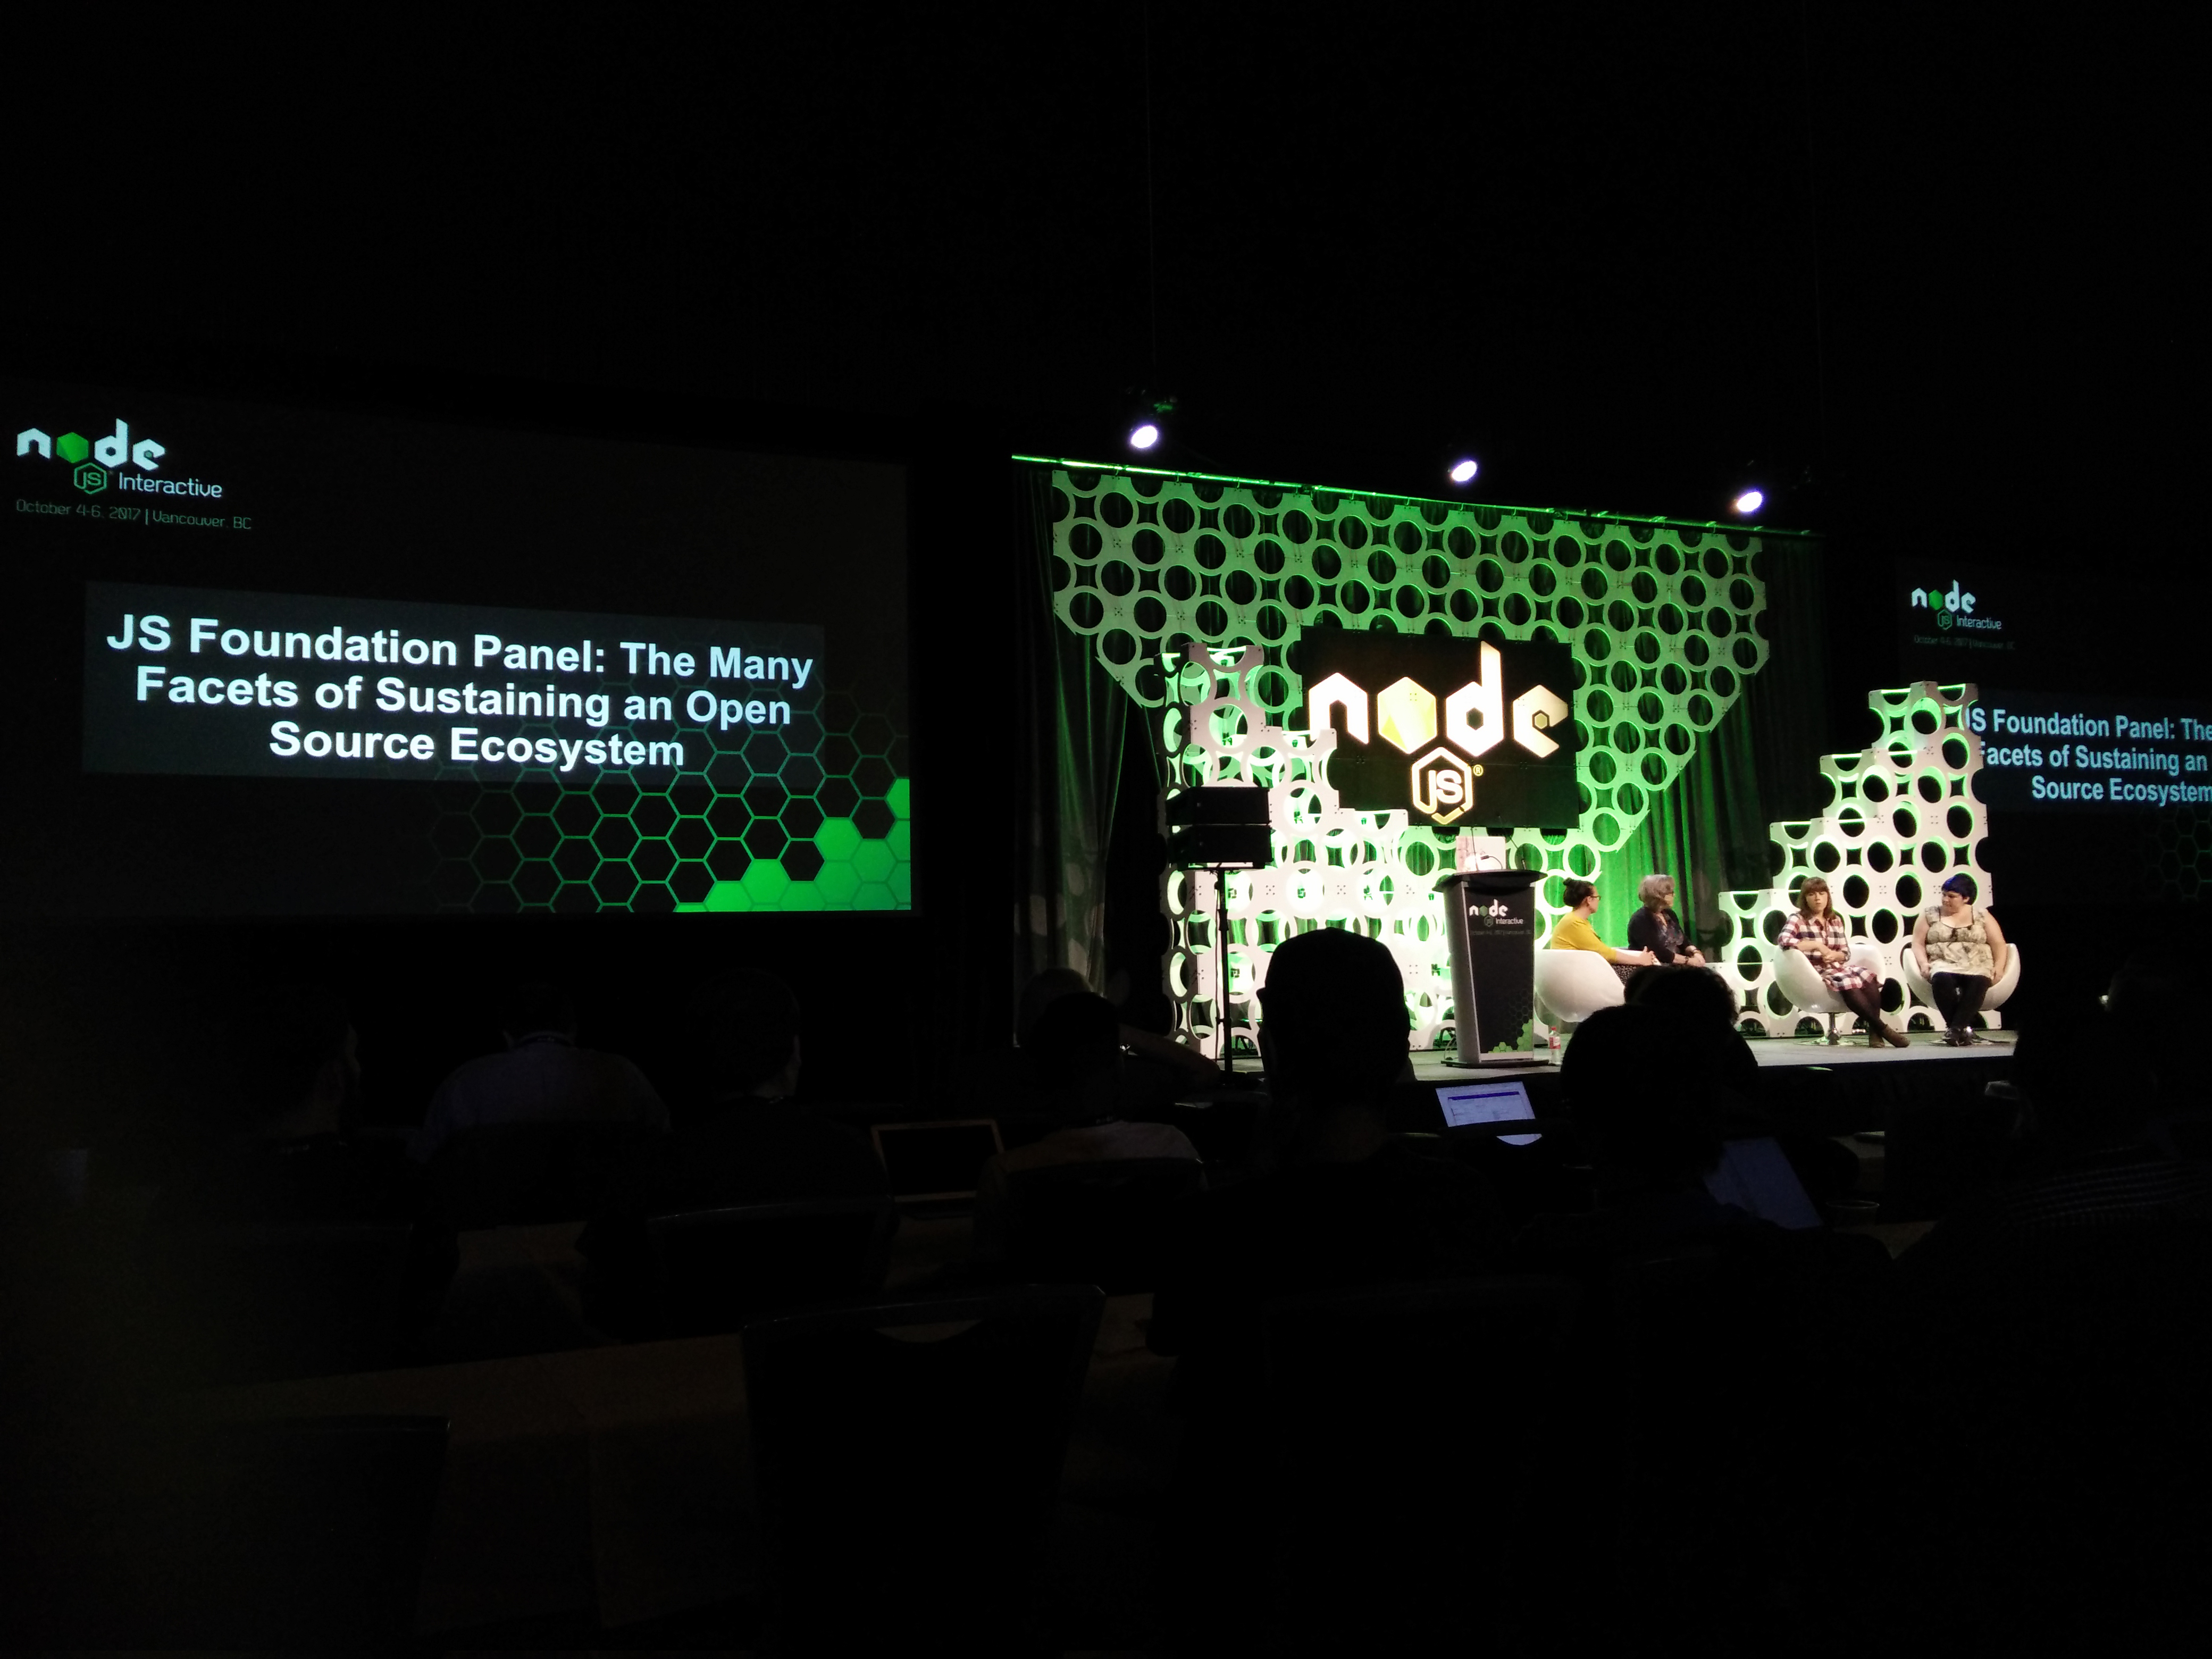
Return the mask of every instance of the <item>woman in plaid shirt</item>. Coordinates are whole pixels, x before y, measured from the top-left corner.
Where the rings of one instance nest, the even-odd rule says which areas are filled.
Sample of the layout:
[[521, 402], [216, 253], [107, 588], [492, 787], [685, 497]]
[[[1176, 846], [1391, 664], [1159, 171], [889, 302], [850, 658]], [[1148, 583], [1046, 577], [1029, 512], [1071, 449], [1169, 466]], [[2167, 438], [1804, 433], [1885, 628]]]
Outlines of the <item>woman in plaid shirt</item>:
[[1884, 1041], [1900, 1048], [1908, 1045], [1906, 1036], [1885, 1024], [1881, 1017], [1880, 974], [1849, 962], [1850, 942], [1847, 925], [1832, 911], [1830, 889], [1824, 878], [1813, 875], [1802, 883], [1798, 910], [1787, 920], [1777, 942], [1781, 948], [1799, 950], [1808, 957], [1826, 982], [1867, 1024], [1869, 1047], [1879, 1047]]

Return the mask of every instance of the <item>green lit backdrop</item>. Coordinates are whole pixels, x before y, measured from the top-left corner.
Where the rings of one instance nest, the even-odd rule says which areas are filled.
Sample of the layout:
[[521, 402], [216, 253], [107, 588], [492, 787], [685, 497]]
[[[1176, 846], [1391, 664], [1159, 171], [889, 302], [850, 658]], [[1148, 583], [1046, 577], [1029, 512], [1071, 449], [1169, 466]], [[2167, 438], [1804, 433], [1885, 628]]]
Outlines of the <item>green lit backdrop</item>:
[[[1797, 757], [1829, 787], [1820, 817], [1765, 826], [1767, 887], [1726, 888], [1698, 860], [1710, 827], [1752, 810], [1744, 763], [1733, 774], [1705, 763], [1738, 702], [1769, 662], [1771, 561], [1802, 554], [1802, 539], [1738, 529], [1365, 495], [1129, 468], [1049, 467], [1051, 607], [1105, 672], [1145, 709], [1167, 788], [1249, 781], [1272, 790], [1277, 868], [1229, 877], [1229, 1003], [1238, 1025], [1274, 943], [1310, 926], [1355, 927], [1389, 943], [1406, 974], [1416, 1047], [1449, 1046], [1455, 1029], [1442, 902], [1431, 890], [1456, 838], [1395, 812], [1358, 813], [1340, 807], [1320, 771], [1334, 736], [1303, 731], [1304, 690], [1285, 655], [1307, 629], [1322, 627], [1565, 642], [1575, 659], [1580, 819], [1550, 833], [1513, 828], [1509, 855], [1516, 866], [1550, 872], [1536, 895], [1544, 927], [1561, 914], [1559, 880], [1572, 874], [1600, 884], [1601, 935], [1620, 943], [1640, 877], [1656, 869], [1680, 876], [1701, 939], [1738, 993], [1746, 1021], [1778, 1034], [1800, 1023], [1775, 988], [1772, 942], [1798, 875], [1829, 871], [1853, 929], [1881, 945], [1892, 977], [1929, 872], [1969, 868], [1990, 896], [1980, 852], [1986, 823], [1969, 785], [1979, 744], [1957, 728], [1962, 690], [1924, 686], [1873, 696], [1885, 735], [1863, 755]], [[1172, 932], [1164, 973], [1180, 1034], [1211, 1045], [1224, 990], [1215, 983], [1212, 877], [1170, 870], [1163, 895]]]

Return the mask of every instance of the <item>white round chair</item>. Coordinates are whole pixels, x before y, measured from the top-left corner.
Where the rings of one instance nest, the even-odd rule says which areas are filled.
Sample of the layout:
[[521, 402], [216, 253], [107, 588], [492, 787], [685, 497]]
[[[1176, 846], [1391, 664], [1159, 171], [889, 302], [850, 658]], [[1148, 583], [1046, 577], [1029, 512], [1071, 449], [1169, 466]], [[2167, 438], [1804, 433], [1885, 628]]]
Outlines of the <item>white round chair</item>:
[[1535, 1012], [1539, 1020], [1551, 1028], [1570, 1030], [1601, 1008], [1623, 1006], [1626, 988], [1610, 963], [1595, 951], [1582, 949], [1539, 949], [1534, 957]]
[[[2000, 1007], [2009, 997], [2018, 984], [2021, 969], [2020, 948], [2008, 942], [2006, 972], [1990, 984], [1980, 1005], [1984, 1011]], [[1936, 1007], [1930, 981], [1919, 973], [1909, 941], [1900, 948], [1900, 966], [1903, 976], [1916, 998], [1931, 1011]]]
[[[1808, 957], [1801, 951], [1792, 949], [1778, 951], [1777, 981], [1796, 1013], [1825, 1015], [1826, 1024], [1826, 1043], [1832, 1047], [1841, 1042], [1837, 1028], [1838, 1017], [1849, 1014], [1848, 1006], [1838, 992], [1829, 986]], [[1886, 977], [1886, 969], [1878, 948], [1869, 941], [1856, 940], [1852, 944], [1848, 957], [1852, 965], [1870, 969], [1879, 978]]]

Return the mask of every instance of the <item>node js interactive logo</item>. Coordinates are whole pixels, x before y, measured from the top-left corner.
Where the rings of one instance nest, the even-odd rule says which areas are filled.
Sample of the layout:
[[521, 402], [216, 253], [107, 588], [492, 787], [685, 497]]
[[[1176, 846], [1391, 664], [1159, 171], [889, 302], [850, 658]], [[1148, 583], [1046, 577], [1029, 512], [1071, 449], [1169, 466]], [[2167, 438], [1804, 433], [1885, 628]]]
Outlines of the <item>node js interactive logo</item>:
[[1936, 587], [1911, 589], [1909, 599], [1909, 609], [1929, 609], [1935, 627], [1942, 631], [1959, 629], [1994, 632], [2002, 630], [2002, 623], [1996, 618], [1975, 614], [1978, 599], [1974, 592], [1962, 591], [1961, 584], [1954, 579], [1948, 592]]
[[1317, 732], [1336, 723], [1342, 734], [1328, 773], [1343, 805], [1359, 811], [1405, 810], [1441, 828], [1474, 813], [1490, 827], [1571, 824], [1578, 816], [1570, 703], [1552, 688], [1573, 684], [1571, 655], [1564, 645], [1526, 641], [1502, 646], [1474, 640], [1334, 631], [1310, 633], [1297, 647], [1297, 665], [1305, 678], [1308, 727]]
[[64, 432], [58, 439], [36, 428], [25, 428], [15, 435], [16, 457], [35, 456], [62, 460], [72, 467], [72, 482], [83, 494], [97, 494], [109, 488], [110, 472], [128, 464], [146, 473], [155, 471], [167, 448], [149, 437], [132, 441], [127, 423], [118, 418], [112, 434], [93, 441], [76, 431]]

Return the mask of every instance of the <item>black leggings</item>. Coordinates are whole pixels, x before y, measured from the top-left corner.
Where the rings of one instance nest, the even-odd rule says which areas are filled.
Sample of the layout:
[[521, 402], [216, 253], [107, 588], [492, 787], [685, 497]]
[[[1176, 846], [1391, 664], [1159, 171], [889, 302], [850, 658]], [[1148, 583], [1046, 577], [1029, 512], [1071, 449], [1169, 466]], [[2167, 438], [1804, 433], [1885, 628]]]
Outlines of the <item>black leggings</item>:
[[1970, 1027], [1990, 982], [1987, 975], [1938, 972], [1931, 975], [1930, 987], [1947, 1027], [1955, 1030]]

